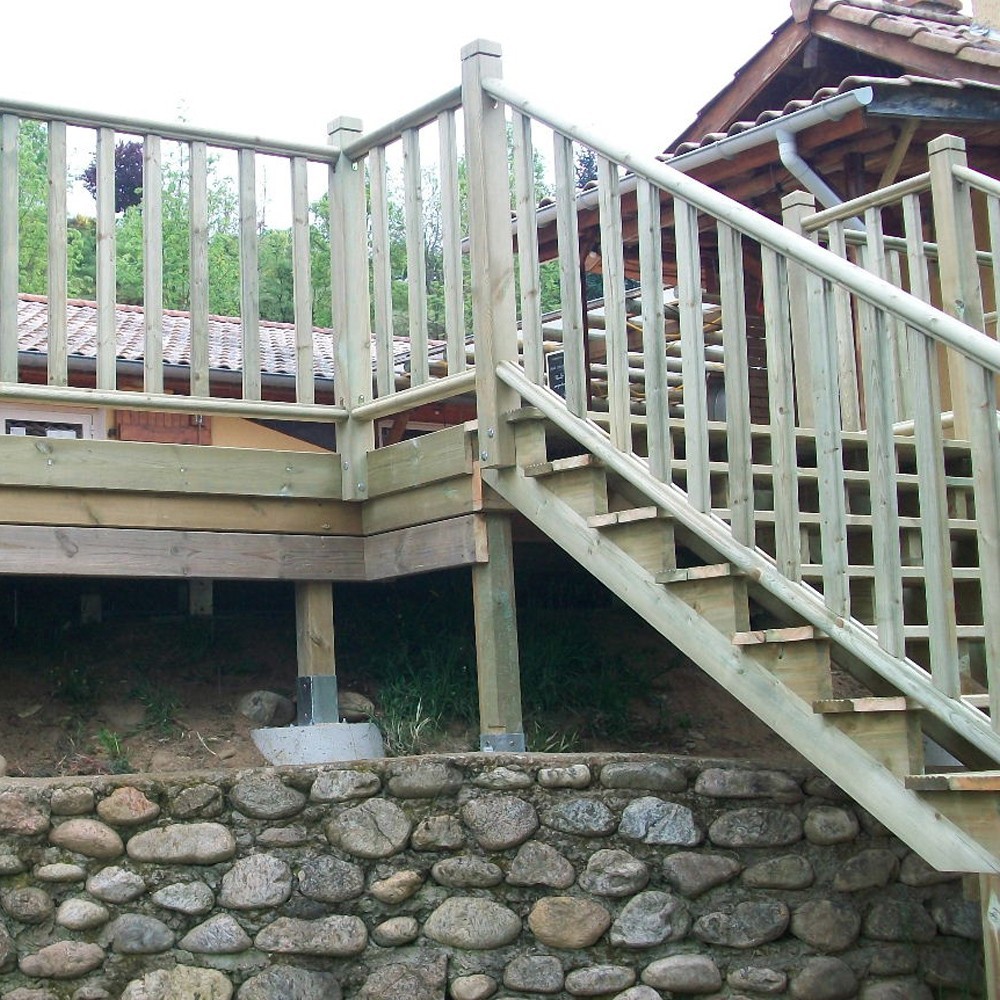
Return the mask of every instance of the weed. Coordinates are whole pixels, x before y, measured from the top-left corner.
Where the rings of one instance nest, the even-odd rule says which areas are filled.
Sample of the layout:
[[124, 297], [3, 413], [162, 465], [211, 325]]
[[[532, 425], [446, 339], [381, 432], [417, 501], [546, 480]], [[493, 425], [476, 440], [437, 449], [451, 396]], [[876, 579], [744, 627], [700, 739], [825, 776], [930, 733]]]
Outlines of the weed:
[[425, 752], [428, 741], [440, 731], [440, 716], [427, 714], [419, 697], [414, 704], [405, 697], [406, 692], [401, 688], [387, 695], [384, 688], [381, 695], [382, 711], [374, 720], [382, 732], [386, 756], [408, 756]]
[[172, 691], [145, 680], [132, 689], [131, 695], [145, 707], [146, 711], [143, 728], [156, 729], [165, 734], [172, 734], [177, 728], [174, 716], [182, 704]]
[[120, 736], [115, 732], [102, 727], [97, 734], [97, 741], [101, 749], [107, 757], [110, 773], [122, 774], [135, 772], [125, 752]]
[[578, 731], [564, 731], [547, 727], [536, 719], [531, 721], [525, 728], [526, 750], [532, 753], [568, 753], [579, 749], [580, 743], [580, 735]]
[[50, 675], [53, 697], [79, 708], [88, 708], [94, 704], [99, 694], [100, 684], [99, 674], [91, 663], [81, 659], [73, 659], [70, 663], [65, 659], [61, 663], [50, 668]]

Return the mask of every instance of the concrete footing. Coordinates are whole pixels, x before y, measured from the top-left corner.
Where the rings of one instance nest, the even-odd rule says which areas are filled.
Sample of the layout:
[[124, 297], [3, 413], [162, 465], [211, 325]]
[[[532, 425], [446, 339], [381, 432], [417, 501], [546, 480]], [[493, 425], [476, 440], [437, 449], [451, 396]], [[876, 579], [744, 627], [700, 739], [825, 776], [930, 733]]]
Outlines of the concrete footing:
[[275, 765], [318, 764], [342, 761], [381, 758], [385, 756], [382, 736], [377, 726], [369, 722], [357, 723], [323, 723], [311, 725], [256, 729], [251, 734], [255, 745], [268, 762]]

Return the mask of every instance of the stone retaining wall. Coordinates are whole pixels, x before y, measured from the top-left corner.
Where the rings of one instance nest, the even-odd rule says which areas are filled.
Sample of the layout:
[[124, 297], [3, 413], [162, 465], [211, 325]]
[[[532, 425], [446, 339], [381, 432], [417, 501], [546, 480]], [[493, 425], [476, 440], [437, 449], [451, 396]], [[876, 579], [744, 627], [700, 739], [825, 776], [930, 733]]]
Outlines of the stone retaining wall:
[[677, 997], [909, 1000], [981, 996], [982, 962], [978, 905], [963, 900], [961, 881], [935, 872], [822, 777], [679, 758], [619, 755], [554, 757], [472, 755], [253, 772], [0, 781], [0, 995], [6, 1000], [182, 999], [413, 1000], [557, 996], [649, 1000]]

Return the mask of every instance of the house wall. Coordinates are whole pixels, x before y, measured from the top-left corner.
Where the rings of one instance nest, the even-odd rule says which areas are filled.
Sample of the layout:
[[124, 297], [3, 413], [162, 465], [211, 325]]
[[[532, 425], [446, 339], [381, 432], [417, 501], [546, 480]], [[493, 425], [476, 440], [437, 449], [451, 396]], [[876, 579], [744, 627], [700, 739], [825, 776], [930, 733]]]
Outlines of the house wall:
[[219, 446], [324, 453], [326, 449], [241, 418], [214, 416], [212, 420], [212, 444]]
[[[0, 968], [3, 996], [64, 998], [201, 996], [254, 998], [304, 996], [422, 1000], [435, 997], [472, 998], [549, 995], [645, 998], [692, 995], [884, 1000], [981, 996], [982, 959], [978, 905], [964, 900], [961, 881], [935, 872], [821, 776], [678, 758], [621, 755], [467, 756], [361, 762], [340, 767], [0, 782]], [[654, 989], [624, 994], [636, 982]]]

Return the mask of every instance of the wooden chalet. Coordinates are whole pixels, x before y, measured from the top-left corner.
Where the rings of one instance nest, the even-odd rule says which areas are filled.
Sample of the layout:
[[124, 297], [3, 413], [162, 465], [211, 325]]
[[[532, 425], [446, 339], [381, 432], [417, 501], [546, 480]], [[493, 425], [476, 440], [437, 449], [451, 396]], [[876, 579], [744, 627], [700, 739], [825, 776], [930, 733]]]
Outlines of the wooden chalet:
[[[946, 1], [795, 0], [791, 18], [661, 159], [617, 148], [530, 101], [503, 79], [499, 47], [479, 40], [462, 51], [462, 86], [369, 134], [352, 118], [333, 122], [328, 146], [303, 146], [64, 109], [0, 102], [0, 405], [332, 424], [336, 451], [296, 451], [263, 441], [244, 447], [22, 435], [0, 435], [0, 572], [295, 580], [302, 677], [334, 672], [331, 582], [382, 579], [451, 566], [472, 566], [483, 750], [523, 749], [512, 562], [513, 524], [528, 524], [577, 561], [933, 866], [979, 875], [992, 996], [1000, 986], [996, 909], [1000, 888], [1000, 614], [1000, 449], [996, 320], [1000, 202], [994, 135], [1000, 40]], [[255, 162], [259, 154], [286, 158], [291, 175], [295, 289], [294, 366], [280, 394], [267, 376], [267, 331], [258, 313]], [[65, 222], [67, 125], [96, 132], [98, 267], [93, 375], [76, 376], [69, 346]], [[225, 376], [213, 369], [205, 222], [206, 153], [213, 147], [239, 151], [242, 298], [239, 355]], [[45, 347], [23, 352], [18, 321], [18, 121], [28, 117], [47, 123], [51, 193]], [[124, 369], [115, 316], [113, 151], [116, 132], [141, 136], [144, 146], [145, 285], [140, 384]], [[190, 154], [191, 272], [188, 357], [170, 373], [158, 247], [161, 142], [182, 142]], [[324, 170], [330, 196], [334, 385], [318, 367], [310, 288], [307, 164]], [[420, 179], [421, 132], [437, 133], [443, 212], [444, 346], [429, 338]], [[385, 150], [398, 142], [404, 150], [408, 357], [402, 374], [394, 335]], [[427, 407], [441, 407], [441, 429], [386, 445], [376, 431], [381, 421], [400, 427]], [[552, 138], [555, 169], [553, 204], [536, 206], [533, 149]], [[576, 192], [573, 153], [580, 144], [594, 151], [599, 175], [593, 192]], [[559, 315], [542, 316], [539, 276], [549, 260], [559, 273]], [[602, 302], [584, 303], [580, 275], [601, 272]], [[561, 353], [559, 393], [549, 385], [546, 357]], [[468, 206], [459, 207], [460, 148], [468, 178]], [[506, 167], [508, 126], [515, 142], [513, 182]], [[444, 417], [474, 403], [474, 420]]]

